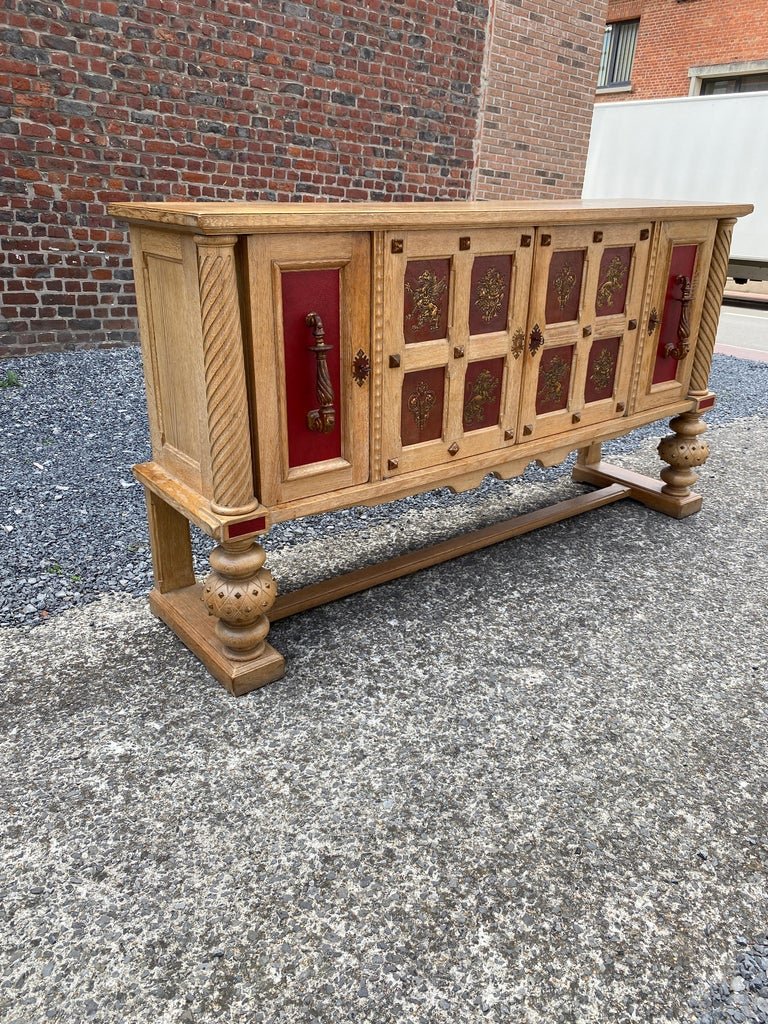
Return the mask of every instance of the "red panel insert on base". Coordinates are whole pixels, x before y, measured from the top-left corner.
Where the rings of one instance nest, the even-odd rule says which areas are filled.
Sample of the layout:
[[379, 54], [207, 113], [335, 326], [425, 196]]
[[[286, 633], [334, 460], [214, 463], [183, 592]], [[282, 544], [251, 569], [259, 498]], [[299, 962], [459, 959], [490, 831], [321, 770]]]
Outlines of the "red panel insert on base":
[[233, 539], [255, 533], [263, 532], [266, 528], [266, 518], [263, 516], [258, 517], [245, 520], [227, 526], [226, 530], [228, 539]]

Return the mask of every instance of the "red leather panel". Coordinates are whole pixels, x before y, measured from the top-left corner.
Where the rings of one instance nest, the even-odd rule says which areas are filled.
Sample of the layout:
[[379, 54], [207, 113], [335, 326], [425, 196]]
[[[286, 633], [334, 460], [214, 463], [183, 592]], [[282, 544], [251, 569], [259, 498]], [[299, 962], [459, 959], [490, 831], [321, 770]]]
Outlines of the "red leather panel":
[[404, 374], [401, 407], [401, 441], [404, 446], [440, 438], [442, 434], [443, 414], [446, 372], [444, 366], [420, 371], [416, 371]]
[[265, 530], [266, 526], [266, 520], [264, 516], [254, 518], [238, 522], [227, 527], [227, 535], [229, 539], [233, 539], [251, 534], [260, 532]]
[[467, 432], [497, 425], [499, 421], [504, 367], [504, 357], [494, 359], [471, 362], [467, 366], [464, 391], [463, 430]]
[[[340, 271], [336, 269], [315, 270], [285, 271], [281, 273], [288, 446], [290, 468], [341, 457], [340, 332]], [[314, 344], [313, 333], [304, 321], [310, 311], [319, 314], [323, 323], [326, 343], [333, 347], [326, 357], [335, 398], [336, 422], [333, 430], [326, 434], [314, 432], [308, 428], [307, 413], [319, 407], [316, 389], [317, 370], [316, 355], [309, 350]]]
[[624, 313], [633, 251], [633, 247], [632, 246], [605, 248], [600, 264], [595, 307], [595, 315], [600, 317]]
[[491, 333], [505, 330], [507, 326], [512, 264], [512, 255], [478, 256], [473, 261], [471, 280], [469, 320], [469, 331], [471, 335]]
[[406, 344], [447, 338], [451, 260], [441, 259], [408, 261], [404, 281], [404, 338]]
[[545, 306], [545, 316], [547, 324], [578, 320], [585, 253], [584, 250], [566, 250], [554, 252], [550, 263]]
[[584, 398], [586, 403], [608, 399], [613, 395], [615, 379], [621, 342], [621, 337], [593, 340], [588, 361]]
[[665, 346], [669, 341], [674, 347], [677, 343], [677, 333], [682, 310], [680, 299], [681, 295], [681, 288], [676, 282], [676, 277], [682, 275], [692, 280], [694, 272], [698, 247], [694, 245], [673, 246], [668, 276], [665, 302], [653, 375], [653, 384], [675, 380], [680, 362], [673, 357], [664, 355]]
[[573, 354], [573, 345], [564, 345], [545, 350], [540, 360], [536, 402], [536, 413], [541, 414], [565, 409], [568, 403]]

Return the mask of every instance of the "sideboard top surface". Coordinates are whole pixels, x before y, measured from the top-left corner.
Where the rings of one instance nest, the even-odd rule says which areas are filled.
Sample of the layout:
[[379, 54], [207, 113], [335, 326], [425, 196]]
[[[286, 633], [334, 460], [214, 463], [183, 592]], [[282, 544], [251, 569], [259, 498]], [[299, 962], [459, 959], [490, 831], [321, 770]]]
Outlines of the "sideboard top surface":
[[683, 219], [741, 217], [753, 211], [752, 204], [692, 203], [609, 199], [605, 200], [495, 201], [337, 202], [333, 201], [275, 202], [121, 202], [108, 205], [108, 212], [117, 218], [134, 223], [157, 225], [204, 234], [241, 233], [261, 233], [281, 231], [375, 230], [458, 228], [513, 225], [566, 224], [636, 220]]

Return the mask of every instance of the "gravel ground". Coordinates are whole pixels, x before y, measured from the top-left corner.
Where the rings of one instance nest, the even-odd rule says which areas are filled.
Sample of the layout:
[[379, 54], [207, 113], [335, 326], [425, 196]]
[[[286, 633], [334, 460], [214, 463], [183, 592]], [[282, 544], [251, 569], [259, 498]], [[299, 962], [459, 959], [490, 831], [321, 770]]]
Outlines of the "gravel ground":
[[[271, 638], [288, 659], [287, 678], [237, 701], [227, 695], [145, 606], [149, 575], [143, 505], [128, 466], [148, 456], [138, 357], [135, 351], [35, 358], [20, 365], [22, 388], [0, 391], [4, 418], [1, 535], [8, 554], [1, 560], [0, 715], [0, 1019], [5, 1024], [178, 1024], [338, 1024], [492, 1024], [768, 1023], [768, 729], [768, 467], [768, 366], [717, 357], [713, 382], [722, 402], [711, 416], [713, 455], [702, 473], [703, 511], [680, 523], [626, 502], [274, 625]], [[438, 494], [278, 527], [270, 535], [270, 562], [283, 582], [300, 586], [308, 562], [334, 568], [374, 551], [400, 550], [573, 490], [563, 469], [531, 472], [525, 482], [489, 482], [465, 496]], [[644, 472], [656, 473], [655, 428], [613, 446], [612, 457]]]
[[[143, 595], [151, 587], [151, 563], [142, 488], [132, 480], [131, 465], [150, 458], [142, 371], [138, 349], [103, 352], [53, 354], [2, 363], [2, 370], [18, 372], [21, 386], [0, 389], [0, 465], [4, 466], [0, 487], [0, 624], [37, 624], [65, 608], [87, 604], [108, 591]], [[339, 545], [334, 572], [366, 561], [366, 550], [353, 539], [358, 530], [379, 524], [385, 549], [394, 555], [426, 541], [410, 529], [423, 513], [442, 509], [434, 540], [548, 502], [549, 491], [489, 479], [469, 494], [455, 495], [444, 489], [371, 509], [359, 508], [274, 526], [265, 544], [284, 591], [315, 581], [313, 571], [290, 556], [294, 543], [314, 538], [320, 543], [341, 533], [352, 538], [351, 545]], [[709, 425], [722, 425], [744, 416], [768, 414], [768, 364], [715, 356], [713, 385], [720, 403], [706, 418]], [[526, 484], [561, 480], [560, 498], [584, 490], [568, 480], [570, 461], [549, 471], [531, 466], [523, 479]], [[605, 446], [609, 455], [632, 451], [649, 438], [669, 431], [661, 421]], [[210, 541], [203, 534], [195, 535], [196, 572], [205, 574]], [[325, 565], [313, 562], [322, 576]], [[370, 552], [377, 559], [385, 550]]]

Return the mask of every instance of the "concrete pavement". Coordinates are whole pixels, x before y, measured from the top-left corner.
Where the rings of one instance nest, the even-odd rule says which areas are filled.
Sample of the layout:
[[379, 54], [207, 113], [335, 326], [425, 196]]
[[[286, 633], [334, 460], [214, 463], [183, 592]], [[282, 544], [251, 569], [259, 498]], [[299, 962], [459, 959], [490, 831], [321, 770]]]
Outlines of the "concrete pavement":
[[[54, 617], [37, 629], [4, 628], [0, 653], [4, 814], [0, 820], [0, 1017], [9, 1024], [233, 1022], [272, 1024], [461, 1024], [480, 1021], [540, 1024], [757, 1020], [759, 991], [741, 976], [738, 956], [756, 951], [768, 917], [768, 722], [768, 462], [768, 419], [747, 417], [709, 432], [713, 453], [702, 474], [703, 512], [680, 523], [626, 502], [274, 625], [271, 639], [289, 658], [286, 679], [239, 700], [229, 697], [138, 599], [118, 594]], [[654, 476], [660, 466], [651, 440], [622, 461]], [[444, 510], [421, 513], [422, 527], [439, 526]], [[510, 501], [525, 501], [526, 483], [511, 482]], [[563, 477], [551, 490], [562, 497], [573, 485]], [[331, 556], [340, 545], [331, 531], [325, 545]]]

